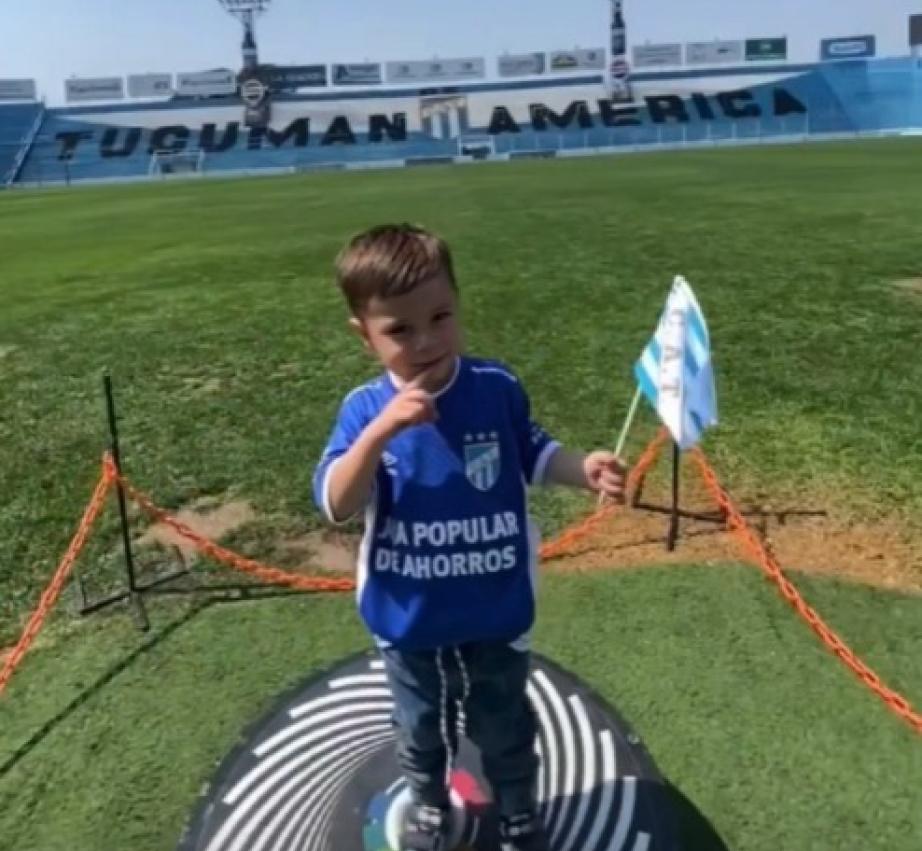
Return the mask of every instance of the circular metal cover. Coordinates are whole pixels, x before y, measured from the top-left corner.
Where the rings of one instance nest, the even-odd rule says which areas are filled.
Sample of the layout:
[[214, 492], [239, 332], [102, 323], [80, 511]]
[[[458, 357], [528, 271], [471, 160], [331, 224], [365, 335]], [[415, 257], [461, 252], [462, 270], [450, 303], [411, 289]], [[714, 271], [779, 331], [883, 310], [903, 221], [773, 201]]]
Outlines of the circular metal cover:
[[[281, 699], [276, 708], [249, 729], [242, 743], [225, 758], [198, 805], [180, 841], [178, 851], [393, 851], [409, 793], [395, 761], [391, 719], [392, 701], [378, 656], [363, 652], [310, 679]], [[663, 780], [642, 744], [617, 714], [573, 676], [541, 656], [533, 655], [528, 694], [538, 718], [539, 792], [541, 811], [554, 851], [678, 851], [675, 826]], [[466, 851], [498, 851], [495, 820], [490, 807], [490, 795], [475, 748], [462, 737], [451, 782], [455, 810], [453, 845]]]

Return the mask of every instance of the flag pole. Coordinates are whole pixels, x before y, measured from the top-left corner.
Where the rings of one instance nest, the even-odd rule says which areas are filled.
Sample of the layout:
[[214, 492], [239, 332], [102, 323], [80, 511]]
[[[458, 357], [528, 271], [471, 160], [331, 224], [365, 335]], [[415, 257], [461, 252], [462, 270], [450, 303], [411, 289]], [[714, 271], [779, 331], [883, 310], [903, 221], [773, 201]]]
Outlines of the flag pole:
[[[617, 441], [614, 453], [620, 460], [622, 454], [625, 442], [631, 425], [636, 414], [637, 409], [642, 393], [639, 383], [630, 406]], [[601, 507], [604, 503], [605, 499], [604, 494], [600, 492], [598, 500], [598, 506]]]
[[635, 416], [642, 393], [640, 385], [638, 383], [637, 388], [621, 431], [615, 449], [615, 455], [620, 458], [623, 450], [630, 427]]

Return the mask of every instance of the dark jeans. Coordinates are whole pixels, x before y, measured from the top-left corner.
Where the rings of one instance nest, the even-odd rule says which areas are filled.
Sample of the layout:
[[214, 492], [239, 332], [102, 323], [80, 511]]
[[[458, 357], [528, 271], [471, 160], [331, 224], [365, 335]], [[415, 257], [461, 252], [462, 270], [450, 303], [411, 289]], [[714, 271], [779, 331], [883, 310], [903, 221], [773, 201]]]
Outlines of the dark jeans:
[[500, 813], [508, 816], [535, 806], [538, 760], [535, 752], [536, 722], [525, 693], [530, 655], [511, 648], [507, 642], [475, 642], [436, 650], [406, 651], [385, 647], [381, 651], [394, 701], [398, 761], [411, 787], [416, 802], [441, 806], [447, 803], [450, 759], [457, 750], [457, 722], [459, 705], [464, 709], [466, 735], [479, 749], [485, 774]]

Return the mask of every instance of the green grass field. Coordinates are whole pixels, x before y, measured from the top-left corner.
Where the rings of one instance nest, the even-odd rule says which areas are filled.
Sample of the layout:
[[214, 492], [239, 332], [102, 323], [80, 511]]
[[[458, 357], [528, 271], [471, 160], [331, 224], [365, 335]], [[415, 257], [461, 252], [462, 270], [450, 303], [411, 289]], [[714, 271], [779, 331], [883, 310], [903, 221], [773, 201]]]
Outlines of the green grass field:
[[[346, 312], [331, 280], [332, 258], [348, 234], [377, 222], [408, 219], [439, 230], [454, 247], [471, 352], [508, 361], [526, 381], [537, 416], [566, 443], [587, 448], [612, 443], [632, 392], [631, 366], [653, 329], [673, 275], [683, 273], [695, 288], [711, 325], [722, 423], [704, 445], [731, 492], [780, 495], [869, 518], [895, 517], [921, 530], [922, 486], [919, 221], [922, 217], [921, 143], [906, 141], [642, 155], [619, 158], [0, 194], [0, 541], [0, 646], [13, 642], [65, 547], [98, 475], [106, 437], [100, 374], [111, 368], [119, 401], [125, 467], [133, 479], [171, 509], [204, 495], [251, 500], [259, 516], [229, 543], [268, 562], [285, 564], [280, 541], [321, 526], [309, 500], [310, 475], [340, 398], [374, 369], [345, 329]], [[634, 723], [666, 775], [688, 801], [691, 850], [722, 847], [737, 849], [922, 849], [922, 743], [829, 656], [751, 567], [710, 568], [551, 577], [543, 596], [538, 648], [587, 678]], [[76, 621], [62, 607], [0, 702], [0, 849], [170, 849], [214, 762], [281, 689], [365, 642], [349, 599], [288, 597], [187, 611], [187, 602], [157, 602], [150, 638], [139, 638], [124, 612]], [[807, 596], [892, 685], [922, 704], [922, 598], [806, 579]], [[81, 560], [79, 569], [96, 592], [115, 586], [121, 569], [116, 511], [109, 509]], [[549, 535], [590, 508], [585, 496], [550, 491], [535, 498], [536, 514]], [[648, 412], [633, 433], [628, 453], [635, 456], [653, 432]], [[146, 554], [142, 570], [157, 568], [157, 555]]]

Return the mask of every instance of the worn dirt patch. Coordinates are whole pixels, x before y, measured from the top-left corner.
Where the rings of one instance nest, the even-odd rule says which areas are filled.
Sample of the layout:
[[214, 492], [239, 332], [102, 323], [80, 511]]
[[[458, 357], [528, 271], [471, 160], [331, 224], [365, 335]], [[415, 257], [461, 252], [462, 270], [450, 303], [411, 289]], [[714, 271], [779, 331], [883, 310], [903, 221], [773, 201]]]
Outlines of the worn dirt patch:
[[287, 362], [278, 365], [273, 373], [271, 377], [277, 377], [284, 378], [293, 376], [299, 373], [301, 369], [301, 364], [296, 362]]
[[182, 379], [181, 394], [187, 397], [193, 397], [201, 395], [209, 395], [219, 392], [222, 388], [222, 382], [220, 378], [216, 377], [203, 378], [199, 377], [187, 377]]
[[332, 530], [320, 530], [295, 538], [284, 539], [278, 543], [278, 548], [284, 553], [292, 556], [298, 561], [292, 569], [310, 572], [319, 569], [340, 573], [354, 574], [361, 536]]
[[[767, 543], [783, 568], [838, 577], [886, 589], [922, 592], [922, 549], [915, 544], [913, 530], [895, 518], [865, 519], [828, 505], [821, 498], [801, 496], [769, 503], [756, 498], [735, 500], [758, 536]], [[750, 555], [720, 521], [682, 517], [678, 546], [674, 552], [666, 551], [668, 489], [654, 488], [644, 494], [640, 508], [625, 508], [592, 534], [579, 541], [568, 555], [546, 561], [548, 569], [564, 571], [636, 568], [656, 564], [708, 564], [750, 560]], [[295, 537], [278, 538], [271, 546], [274, 552], [266, 561], [290, 571], [310, 574], [323, 571], [353, 575], [361, 536], [335, 529], [323, 529]], [[216, 541], [259, 518], [250, 503], [240, 500], [223, 503], [213, 497], [204, 497], [175, 513], [176, 517], [203, 536]], [[198, 557], [191, 544], [163, 524], [153, 524], [139, 540], [139, 544], [177, 550], [188, 564]], [[711, 502], [701, 487], [682, 482], [682, 509], [719, 520]]]
[[[241, 500], [222, 503], [216, 497], [204, 497], [197, 500], [187, 507], [171, 513], [175, 518], [190, 527], [194, 532], [211, 540], [216, 541], [256, 519], [256, 513], [249, 502]], [[192, 543], [165, 524], [155, 522], [136, 542], [141, 546], [160, 546], [166, 549], [178, 550], [187, 564], [195, 561], [198, 556]]]
[[922, 277], [911, 278], [893, 281], [891, 285], [899, 294], [913, 299], [913, 301], [922, 300]]
[[[860, 520], [841, 510], [801, 498], [796, 501], [766, 505], [754, 500], [736, 499], [736, 503], [760, 539], [766, 542], [782, 568], [845, 578], [877, 587], [922, 592], [922, 551], [913, 541], [913, 532], [896, 519]], [[647, 509], [627, 507], [591, 536], [583, 540], [572, 553], [549, 563], [560, 570], [588, 570], [603, 567], [624, 568], [655, 564], [704, 564], [753, 559], [734, 533], [727, 531], [721, 522], [683, 517], [680, 522], [680, 537], [675, 551], [669, 552], [664, 548], [669, 522], [668, 514]], [[699, 492], [680, 501], [683, 509], [719, 520], [711, 502]], [[664, 509], [669, 505], [668, 491], [643, 497], [642, 504]]]
[[[766, 542], [783, 568], [838, 577], [886, 589], [922, 592], [922, 552], [913, 544], [913, 533], [895, 520], [859, 521], [817, 508], [787, 506], [769, 507], [741, 501], [740, 506], [758, 536]], [[709, 564], [749, 560], [749, 554], [721, 523], [683, 517], [677, 549], [670, 553], [664, 548], [669, 520], [668, 515], [641, 508], [628, 508], [577, 544], [571, 554], [544, 562], [549, 569], [564, 571], [640, 568], [655, 564]], [[311, 572], [319, 569], [350, 574], [355, 570], [360, 535], [325, 530], [278, 542], [279, 550], [293, 557], [293, 570]], [[711, 514], [710, 503], [688, 504], [688, 510]], [[651, 497], [642, 502], [664, 507], [668, 504]]]
[[[334, 530], [321, 530], [296, 537], [281, 538], [268, 546], [276, 558], [268, 553], [250, 556], [270, 567], [276, 566], [293, 572], [314, 573], [319, 570], [354, 574], [361, 536]], [[243, 500], [223, 502], [217, 497], [207, 495], [180, 509], [169, 513], [200, 535], [215, 542], [251, 523], [258, 522], [259, 516], [250, 502]], [[199, 557], [194, 545], [166, 524], [154, 523], [135, 541], [139, 547], [158, 547], [178, 553], [183, 562], [188, 565], [194, 563]]]

